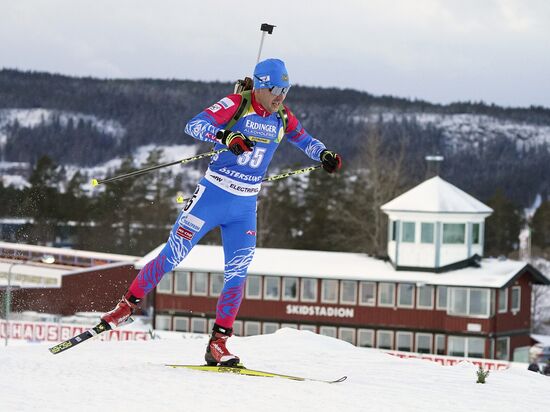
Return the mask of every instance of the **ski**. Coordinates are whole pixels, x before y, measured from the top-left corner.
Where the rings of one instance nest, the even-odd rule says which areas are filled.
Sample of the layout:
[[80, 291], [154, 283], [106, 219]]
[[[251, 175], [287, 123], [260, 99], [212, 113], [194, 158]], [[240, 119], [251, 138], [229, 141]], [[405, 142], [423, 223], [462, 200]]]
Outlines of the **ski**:
[[241, 375], [261, 377], [274, 377], [299, 381], [312, 381], [328, 383], [337, 383], [342, 382], [347, 379], [347, 375], [335, 380], [326, 380], [302, 377], [281, 374], [277, 373], [261, 371], [237, 366], [232, 367], [228, 366], [219, 366], [197, 365], [168, 364], [164, 366], [175, 368], [183, 368], [202, 371], [220, 373], [232, 373]]
[[53, 354], [57, 354], [73, 347], [87, 340], [104, 332], [111, 330], [111, 326], [103, 320], [95, 326], [73, 337], [48, 349]]

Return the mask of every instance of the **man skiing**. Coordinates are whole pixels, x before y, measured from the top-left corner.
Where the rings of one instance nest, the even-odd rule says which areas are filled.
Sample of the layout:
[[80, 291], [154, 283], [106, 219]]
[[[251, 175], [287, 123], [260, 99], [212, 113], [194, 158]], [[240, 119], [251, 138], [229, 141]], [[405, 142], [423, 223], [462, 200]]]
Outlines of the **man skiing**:
[[228, 95], [191, 119], [186, 125], [185, 132], [198, 140], [216, 143], [215, 150], [225, 148], [229, 149], [215, 156], [192, 196], [179, 215], [166, 243], [159, 255], [142, 268], [126, 293], [114, 309], [103, 315], [102, 319], [114, 329], [127, 320], [136, 309], [140, 300], [158, 284], [164, 274], [173, 270], [187, 255], [196, 243], [213, 228], [220, 226], [225, 258], [224, 285], [216, 306], [216, 319], [204, 358], [209, 365], [236, 365], [241, 361], [225, 347], [227, 340], [232, 334], [232, 327], [242, 299], [248, 267], [252, 260], [256, 243], [256, 203], [262, 180], [280, 142], [285, 137], [313, 160], [320, 161], [327, 172], [332, 173], [341, 168], [342, 161], [339, 155], [326, 149], [324, 144], [307, 133], [293, 113], [283, 103], [290, 87], [289, 76], [283, 61], [276, 59], [268, 59], [257, 63], [254, 72], [254, 87], [252, 91]]

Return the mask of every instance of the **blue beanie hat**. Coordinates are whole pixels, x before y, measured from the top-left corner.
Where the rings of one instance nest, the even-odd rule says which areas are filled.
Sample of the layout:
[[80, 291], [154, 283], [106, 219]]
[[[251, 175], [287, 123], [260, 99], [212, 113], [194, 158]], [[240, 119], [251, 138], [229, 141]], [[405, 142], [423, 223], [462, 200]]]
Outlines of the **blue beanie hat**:
[[290, 86], [289, 78], [287, 70], [283, 61], [278, 59], [266, 59], [257, 64], [254, 70], [254, 87], [255, 89], [276, 87], [289, 88]]

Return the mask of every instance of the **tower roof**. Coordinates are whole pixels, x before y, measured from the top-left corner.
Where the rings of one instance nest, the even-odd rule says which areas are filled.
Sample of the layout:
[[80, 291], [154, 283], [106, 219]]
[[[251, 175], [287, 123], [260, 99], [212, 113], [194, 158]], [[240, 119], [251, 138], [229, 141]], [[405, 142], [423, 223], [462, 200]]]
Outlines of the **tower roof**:
[[394, 211], [415, 212], [448, 213], [464, 213], [489, 214], [494, 210], [460, 189], [439, 177], [440, 176], [436, 176], [427, 180], [385, 204], [380, 208], [386, 212]]

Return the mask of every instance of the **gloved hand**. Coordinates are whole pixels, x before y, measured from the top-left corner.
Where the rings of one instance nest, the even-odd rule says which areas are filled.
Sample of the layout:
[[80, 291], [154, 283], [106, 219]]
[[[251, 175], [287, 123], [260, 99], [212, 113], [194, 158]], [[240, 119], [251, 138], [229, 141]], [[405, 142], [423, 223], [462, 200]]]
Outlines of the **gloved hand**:
[[251, 149], [256, 144], [246, 136], [240, 132], [235, 132], [228, 130], [223, 130], [223, 129], [217, 132], [216, 137], [220, 140], [222, 144], [226, 145], [231, 152], [238, 156], [247, 151], [251, 151]]
[[322, 164], [323, 169], [329, 173], [333, 173], [341, 168], [342, 162], [340, 155], [334, 152], [325, 149], [321, 152], [320, 157]]

